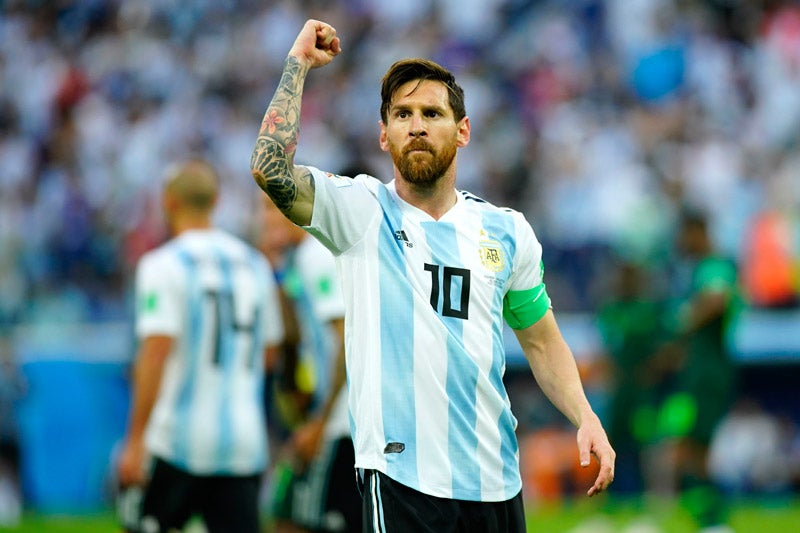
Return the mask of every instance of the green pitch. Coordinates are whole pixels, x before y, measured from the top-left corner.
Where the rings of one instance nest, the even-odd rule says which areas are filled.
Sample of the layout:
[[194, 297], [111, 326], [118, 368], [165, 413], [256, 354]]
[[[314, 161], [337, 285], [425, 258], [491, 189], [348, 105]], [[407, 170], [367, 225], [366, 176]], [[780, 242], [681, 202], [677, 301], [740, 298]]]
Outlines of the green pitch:
[[[542, 532], [551, 533], [623, 533], [627, 531], [654, 533], [696, 533], [697, 527], [683, 508], [674, 501], [664, 501], [628, 503], [617, 502], [607, 499], [587, 499], [556, 506], [528, 506], [528, 532], [533, 533]], [[731, 503], [729, 524], [736, 533], [784, 533], [795, 530], [800, 521], [800, 498], [758, 501], [754, 500]]]
[[[655, 533], [693, 533], [696, 529], [684, 511], [675, 502], [660, 502], [643, 504], [617, 503], [601, 497], [557, 505], [540, 506], [528, 504], [528, 532], [533, 533], [621, 533], [630, 528]], [[791, 500], [773, 501], [760, 501], [750, 500], [732, 506], [730, 525], [736, 533], [783, 533], [794, 530], [800, 522], [800, 497]], [[0, 531], [27, 533], [116, 533], [120, 531], [111, 512], [90, 516], [46, 516], [26, 514], [18, 527], [0, 527]]]

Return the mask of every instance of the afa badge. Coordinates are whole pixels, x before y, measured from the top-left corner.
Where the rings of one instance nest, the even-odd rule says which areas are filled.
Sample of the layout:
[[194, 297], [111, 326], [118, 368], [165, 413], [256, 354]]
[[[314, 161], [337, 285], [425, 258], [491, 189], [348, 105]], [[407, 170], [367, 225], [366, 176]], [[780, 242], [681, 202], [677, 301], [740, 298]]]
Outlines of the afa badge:
[[503, 251], [499, 242], [488, 238], [485, 232], [482, 229], [481, 233], [482, 239], [479, 246], [479, 252], [482, 265], [488, 270], [494, 272], [499, 272], [505, 269], [505, 261]]

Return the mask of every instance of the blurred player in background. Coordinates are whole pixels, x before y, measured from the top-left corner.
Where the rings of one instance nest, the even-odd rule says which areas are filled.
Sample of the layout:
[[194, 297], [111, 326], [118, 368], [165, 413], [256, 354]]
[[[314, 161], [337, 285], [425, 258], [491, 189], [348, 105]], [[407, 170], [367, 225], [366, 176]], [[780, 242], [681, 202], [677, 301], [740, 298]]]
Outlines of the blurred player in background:
[[294, 304], [295, 318], [301, 334], [299, 350], [303, 367], [310, 369], [313, 383], [313, 397], [307, 419], [295, 429], [289, 446], [293, 461], [293, 480], [290, 487], [275, 504], [279, 515], [292, 524], [308, 531], [329, 532], [361, 532], [361, 499], [354, 481], [354, 452], [350, 432], [346, 385], [344, 341], [344, 301], [333, 255], [324, 246], [282, 215], [269, 197], [265, 197], [265, 232], [271, 248], [281, 247], [281, 252], [268, 254], [276, 262], [272, 264], [282, 281], [283, 290]]
[[261, 475], [267, 463], [267, 442], [262, 394], [265, 360], [275, 358], [274, 349], [284, 333], [272, 270], [262, 254], [238, 238], [212, 226], [212, 213], [219, 190], [218, 176], [209, 163], [192, 159], [169, 170], [163, 192], [163, 208], [173, 239], [143, 256], [138, 265], [136, 279], [136, 329], [140, 344], [135, 363], [130, 420], [117, 471], [122, 486], [145, 486], [139, 517], [121, 517], [128, 530], [145, 532], [179, 530], [195, 515], [201, 516], [209, 532], [260, 532], [258, 497]]
[[642, 446], [651, 442], [656, 410], [661, 398], [658, 377], [651, 371], [650, 360], [667, 338], [666, 306], [662, 298], [653, 289], [655, 273], [647, 265], [636, 263], [620, 258], [613, 272], [611, 293], [598, 310], [597, 323], [611, 370], [607, 427], [609, 437], [617, 453], [615, 481], [611, 490], [616, 494], [629, 496], [641, 493], [644, 487], [641, 452]]
[[364, 531], [525, 531], [525, 523], [514, 416], [502, 381], [505, 365], [502, 330], [503, 317], [513, 327], [538, 382], [550, 399], [576, 425], [581, 464], [589, 466], [591, 453], [600, 461], [599, 475], [587, 492], [591, 496], [606, 489], [613, 479], [614, 453], [599, 420], [586, 399], [573, 356], [556, 324], [542, 278], [541, 246], [521, 213], [496, 207], [455, 187], [457, 150], [470, 142], [470, 123], [463, 106], [463, 91], [448, 70], [423, 59], [396, 62], [383, 77], [379, 146], [393, 157], [395, 180], [388, 184], [363, 174], [350, 179], [295, 164], [303, 84], [310, 69], [327, 65], [342, 49], [333, 27], [311, 19], [302, 28], [284, 64], [282, 78], [264, 117], [250, 165], [254, 178], [287, 217], [310, 232], [336, 255], [345, 298], [348, 390], [357, 468], [362, 481]]
[[[737, 308], [737, 269], [733, 261], [718, 254], [715, 250], [705, 216], [687, 210], [680, 219], [676, 243], [680, 253], [687, 261], [689, 269], [684, 296], [674, 321], [674, 336], [653, 361], [655, 374], [660, 374], [670, 391], [664, 400], [658, 416], [657, 431], [660, 441], [649, 455], [655, 460], [655, 468], [650, 468], [655, 479], [650, 485], [667, 485], [667, 489], [677, 488], [687, 508], [701, 527], [721, 528], [726, 517], [724, 500], [708, 475], [708, 452], [713, 433], [733, 403], [736, 381], [735, 368], [727, 350], [727, 328]], [[708, 529], [712, 531], [727, 531], [727, 529]]]

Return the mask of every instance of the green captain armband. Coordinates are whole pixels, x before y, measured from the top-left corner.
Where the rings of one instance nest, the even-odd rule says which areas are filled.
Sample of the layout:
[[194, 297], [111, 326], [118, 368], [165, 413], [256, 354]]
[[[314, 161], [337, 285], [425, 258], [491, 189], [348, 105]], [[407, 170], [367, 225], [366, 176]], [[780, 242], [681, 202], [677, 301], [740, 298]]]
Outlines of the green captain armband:
[[550, 299], [546, 292], [544, 283], [530, 289], [519, 291], [509, 291], [505, 296], [503, 302], [503, 315], [505, 320], [512, 329], [523, 329], [535, 323], [544, 316], [551, 305]]

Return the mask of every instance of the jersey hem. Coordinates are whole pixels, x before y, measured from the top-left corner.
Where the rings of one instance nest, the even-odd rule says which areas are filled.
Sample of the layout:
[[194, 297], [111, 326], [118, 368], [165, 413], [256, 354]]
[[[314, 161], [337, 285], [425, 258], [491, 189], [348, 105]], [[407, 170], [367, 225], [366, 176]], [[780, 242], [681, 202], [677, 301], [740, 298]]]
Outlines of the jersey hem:
[[449, 488], [446, 490], [432, 490], [428, 489], [424, 490], [416, 484], [405, 478], [403, 476], [393, 475], [388, 472], [384, 465], [374, 465], [367, 463], [357, 461], [355, 465], [355, 469], [366, 469], [379, 471], [396, 482], [424, 494], [435, 497], [456, 500], [460, 500], [478, 502], [498, 502], [507, 501], [515, 497], [522, 489], [521, 479], [513, 485], [507, 486], [500, 490], [492, 490], [488, 491], [480, 489], [476, 490], [453, 490]]

